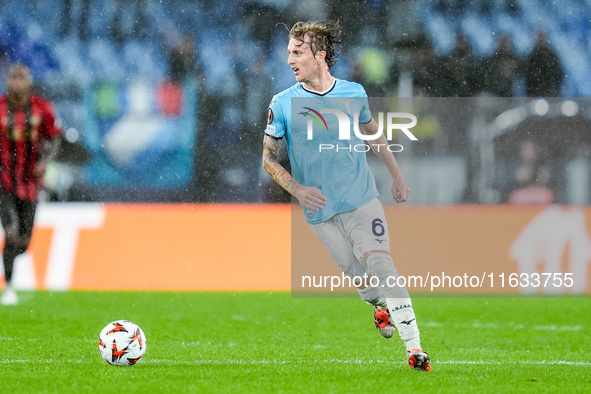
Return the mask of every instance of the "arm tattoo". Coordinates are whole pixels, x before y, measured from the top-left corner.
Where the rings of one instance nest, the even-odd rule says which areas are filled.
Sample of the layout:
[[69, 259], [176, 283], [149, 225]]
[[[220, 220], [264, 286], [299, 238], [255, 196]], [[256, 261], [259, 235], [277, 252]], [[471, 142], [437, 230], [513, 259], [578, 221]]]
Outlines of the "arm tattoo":
[[277, 160], [280, 145], [279, 141], [265, 135], [263, 142], [263, 159], [262, 157], [263, 166], [267, 173], [271, 176], [274, 181], [291, 194], [292, 194], [295, 189], [295, 181], [283, 166], [281, 166]]

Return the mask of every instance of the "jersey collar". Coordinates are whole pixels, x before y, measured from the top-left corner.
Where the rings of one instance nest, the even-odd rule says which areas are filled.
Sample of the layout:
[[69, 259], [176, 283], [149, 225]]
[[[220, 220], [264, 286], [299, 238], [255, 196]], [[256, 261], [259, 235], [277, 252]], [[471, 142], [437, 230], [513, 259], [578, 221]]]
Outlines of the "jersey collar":
[[319, 96], [323, 96], [329, 93], [333, 90], [336, 85], [336, 83], [337, 79], [333, 77], [333, 80], [331, 85], [326, 91], [322, 92], [321, 92], [306, 88], [301, 82], [300, 85], [302, 88], [303, 89], [308, 92]]

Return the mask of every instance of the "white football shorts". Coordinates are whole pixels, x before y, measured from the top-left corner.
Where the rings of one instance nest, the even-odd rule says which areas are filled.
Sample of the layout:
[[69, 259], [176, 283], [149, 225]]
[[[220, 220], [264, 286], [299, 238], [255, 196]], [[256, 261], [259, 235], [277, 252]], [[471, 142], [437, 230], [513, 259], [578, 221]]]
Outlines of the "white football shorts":
[[380, 201], [376, 198], [355, 210], [340, 213], [323, 222], [311, 225], [312, 231], [321, 241], [329, 253], [344, 273], [350, 276], [362, 276], [370, 273], [363, 257], [365, 252], [373, 250], [382, 250], [389, 253], [390, 249], [389, 234], [383, 207]]

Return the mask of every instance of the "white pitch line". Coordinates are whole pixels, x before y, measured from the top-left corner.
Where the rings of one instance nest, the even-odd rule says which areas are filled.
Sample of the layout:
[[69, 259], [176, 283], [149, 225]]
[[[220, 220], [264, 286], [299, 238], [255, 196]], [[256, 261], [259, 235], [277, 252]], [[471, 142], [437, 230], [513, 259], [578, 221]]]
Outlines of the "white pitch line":
[[443, 360], [439, 361], [435, 360], [436, 361], [430, 361], [434, 364], [440, 364], [451, 365], [455, 364], [460, 365], [472, 364], [479, 365], [555, 365], [578, 366], [591, 366], [591, 361], [576, 361], [554, 360], [532, 361], [522, 360], [524, 361], [502, 361], [466, 360]]
[[[289, 361], [275, 359], [269, 360], [247, 360], [235, 359], [221, 360], [203, 359], [191, 361], [164, 359], [149, 359], [142, 360], [142, 364], [159, 364], [182, 365], [277, 365], [298, 364], [302, 363], [311, 364], [353, 364], [357, 365], [376, 364], [388, 364], [397, 363], [397, 360], [371, 360], [349, 359], [309, 360], [307, 359]], [[536, 365], [591, 366], [591, 361], [586, 361], [547, 360], [539, 361], [498, 361], [476, 360], [431, 360], [432, 365]], [[0, 364], [53, 364], [58, 361], [51, 359], [43, 360], [12, 359], [0, 360]], [[68, 363], [83, 364], [84, 360], [68, 360]]]
[[[396, 360], [370, 360], [348, 359], [310, 360], [305, 359], [289, 361], [283, 360], [241, 360], [237, 359], [229, 360], [214, 360], [204, 359], [192, 361], [183, 361], [164, 359], [147, 359], [146, 362], [151, 363], [158, 363], [208, 365], [221, 365], [225, 364], [238, 365], [254, 365], [277, 364], [297, 364], [301, 363], [314, 364], [329, 364], [333, 363], [340, 364], [381, 364], [396, 363]], [[555, 365], [578, 366], [591, 366], [591, 361], [577, 361], [555, 360], [531, 361], [498, 361], [476, 360], [432, 360], [431, 363], [435, 365], [439, 364], [444, 365], [464, 365], [468, 364], [479, 365]]]

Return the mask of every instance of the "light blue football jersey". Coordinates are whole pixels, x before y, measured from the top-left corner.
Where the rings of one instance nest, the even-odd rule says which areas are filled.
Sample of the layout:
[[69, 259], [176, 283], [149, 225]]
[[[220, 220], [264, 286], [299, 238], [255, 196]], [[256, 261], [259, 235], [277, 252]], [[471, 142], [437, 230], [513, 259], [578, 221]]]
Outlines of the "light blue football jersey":
[[355, 122], [366, 123], [372, 119], [365, 89], [359, 84], [335, 78], [334, 87], [322, 94], [305, 89], [300, 82], [273, 97], [269, 107], [268, 123], [264, 133], [274, 138], [286, 138], [288, 152], [293, 176], [297, 182], [305, 186], [313, 186], [321, 190], [327, 201], [326, 206], [317, 212], [311, 211], [302, 205], [307, 221], [312, 224], [324, 221], [338, 213], [354, 210], [378, 196], [374, 178], [367, 163], [365, 152], [369, 149], [355, 133]]

